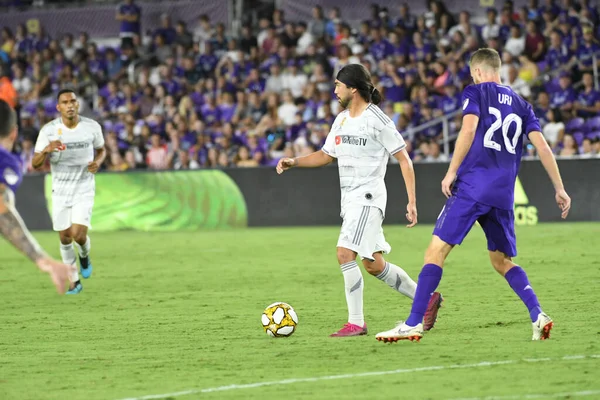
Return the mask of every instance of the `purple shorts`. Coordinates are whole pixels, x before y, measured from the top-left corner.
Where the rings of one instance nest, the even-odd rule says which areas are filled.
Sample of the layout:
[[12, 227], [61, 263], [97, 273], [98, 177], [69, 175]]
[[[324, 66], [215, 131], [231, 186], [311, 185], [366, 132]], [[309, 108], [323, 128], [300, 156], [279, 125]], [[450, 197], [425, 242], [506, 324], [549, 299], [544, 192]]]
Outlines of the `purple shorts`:
[[514, 224], [514, 211], [501, 209], [482, 204], [462, 194], [455, 194], [448, 199], [437, 220], [433, 233], [445, 242], [452, 245], [460, 245], [475, 222], [478, 221], [486, 236], [488, 244], [488, 251], [499, 251], [514, 258], [517, 254]]

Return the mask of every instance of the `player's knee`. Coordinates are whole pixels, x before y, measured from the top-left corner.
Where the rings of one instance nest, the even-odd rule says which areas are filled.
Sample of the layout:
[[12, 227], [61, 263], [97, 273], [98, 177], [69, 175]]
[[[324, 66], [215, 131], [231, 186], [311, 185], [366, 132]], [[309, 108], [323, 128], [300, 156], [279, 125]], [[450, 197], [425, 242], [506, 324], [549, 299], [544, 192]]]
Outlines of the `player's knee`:
[[363, 265], [366, 271], [370, 274], [376, 276], [382, 273], [385, 267], [385, 263], [380, 260], [370, 260], [364, 259], [363, 261]]
[[338, 249], [337, 247], [337, 256], [339, 264], [342, 265], [356, 260], [356, 253], [355, 253], [351, 250], [344, 248], [339, 247]]
[[85, 243], [86, 239], [86, 232], [80, 230], [73, 233], [73, 240], [80, 244], [81, 244]]
[[73, 242], [73, 238], [70, 231], [63, 231], [59, 233], [59, 237], [61, 242], [61, 244], [67, 245], [72, 243]]

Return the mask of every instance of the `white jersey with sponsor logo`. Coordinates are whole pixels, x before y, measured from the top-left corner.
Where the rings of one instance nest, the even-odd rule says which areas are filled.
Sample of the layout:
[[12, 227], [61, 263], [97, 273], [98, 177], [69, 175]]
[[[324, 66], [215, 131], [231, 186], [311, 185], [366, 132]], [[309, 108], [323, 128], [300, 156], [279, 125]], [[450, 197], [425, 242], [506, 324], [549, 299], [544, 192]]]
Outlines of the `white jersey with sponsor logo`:
[[95, 182], [94, 175], [87, 170], [88, 163], [92, 162], [95, 156], [94, 150], [104, 147], [104, 140], [101, 127], [96, 121], [82, 116], [79, 122], [72, 130], [65, 126], [60, 117], [45, 125], [40, 131], [35, 148], [35, 152], [41, 152], [51, 141], [60, 140], [66, 147], [65, 151], [55, 152], [50, 155], [53, 197], [60, 198], [69, 201], [78, 196], [93, 196], [95, 192]]
[[405, 142], [392, 120], [384, 114], [380, 108], [370, 103], [360, 116], [354, 118], [350, 117], [348, 110], [343, 111], [336, 118], [322, 150], [332, 157], [337, 158], [340, 178], [342, 215], [346, 207], [353, 206], [373, 206], [379, 208], [385, 216], [387, 197], [387, 192], [384, 180], [390, 155], [394, 155], [405, 148]]

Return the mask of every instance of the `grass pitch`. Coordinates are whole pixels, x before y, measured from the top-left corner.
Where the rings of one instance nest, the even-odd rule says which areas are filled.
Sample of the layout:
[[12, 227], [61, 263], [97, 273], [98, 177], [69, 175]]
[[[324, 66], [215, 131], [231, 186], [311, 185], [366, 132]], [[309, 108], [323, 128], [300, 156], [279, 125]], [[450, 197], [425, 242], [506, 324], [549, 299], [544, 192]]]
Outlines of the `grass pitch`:
[[[483, 233], [475, 226], [464, 244], [450, 254], [440, 289], [446, 299], [435, 328], [418, 343], [382, 344], [373, 337], [409, 314], [411, 302], [365, 272], [365, 314], [370, 333], [364, 337], [336, 339], [327, 337], [345, 322], [347, 315], [342, 278], [335, 256], [338, 228], [255, 229], [188, 233], [91, 233], [94, 273], [79, 296], [56, 297], [50, 281], [7, 244], [0, 240], [0, 399], [116, 399], [163, 395], [151, 398], [204, 399], [274, 398], [297, 399], [334, 399], [354, 396], [370, 399], [443, 399], [538, 395], [542, 397], [572, 393], [600, 399], [600, 315], [595, 307], [600, 300], [600, 225], [560, 223], [517, 228], [520, 255], [515, 260], [524, 267], [545, 311], [556, 321], [550, 342], [531, 342], [531, 326], [526, 308], [489, 264]], [[389, 225], [384, 231], [394, 251], [386, 258], [403, 267], [416, 281], [431, 233], [430, 225], [410, 229]], [[297, 332], [291, 338], [273, 339], [264, 334], [259, 318], [264, 307], [276, 301], [290, 302], [300, 318]], [[58, 256], [58, 238], [50, 232], [35, 235], [53, 255]]]

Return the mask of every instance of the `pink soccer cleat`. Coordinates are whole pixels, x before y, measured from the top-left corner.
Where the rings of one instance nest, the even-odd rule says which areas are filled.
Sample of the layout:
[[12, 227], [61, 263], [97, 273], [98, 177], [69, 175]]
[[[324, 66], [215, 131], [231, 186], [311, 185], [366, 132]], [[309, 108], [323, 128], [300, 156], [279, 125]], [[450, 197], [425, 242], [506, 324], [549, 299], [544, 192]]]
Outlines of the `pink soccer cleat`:
[[423, 327], [423, 331], [428, 331], [432, 329], [437, 319], [438, 310], [441, 306], [443, 299], [442, 295], [438, 292], [434, 292], [430, 299], [428, 305], [427, 310], [424, 316]]
[[366, 324], [362, 327], [350, 323], [346, 323], [339, 331], [334, 333], [329, 336], [332, 337], [344, 337], [357, 336], [366, 335], [368, 331]]

